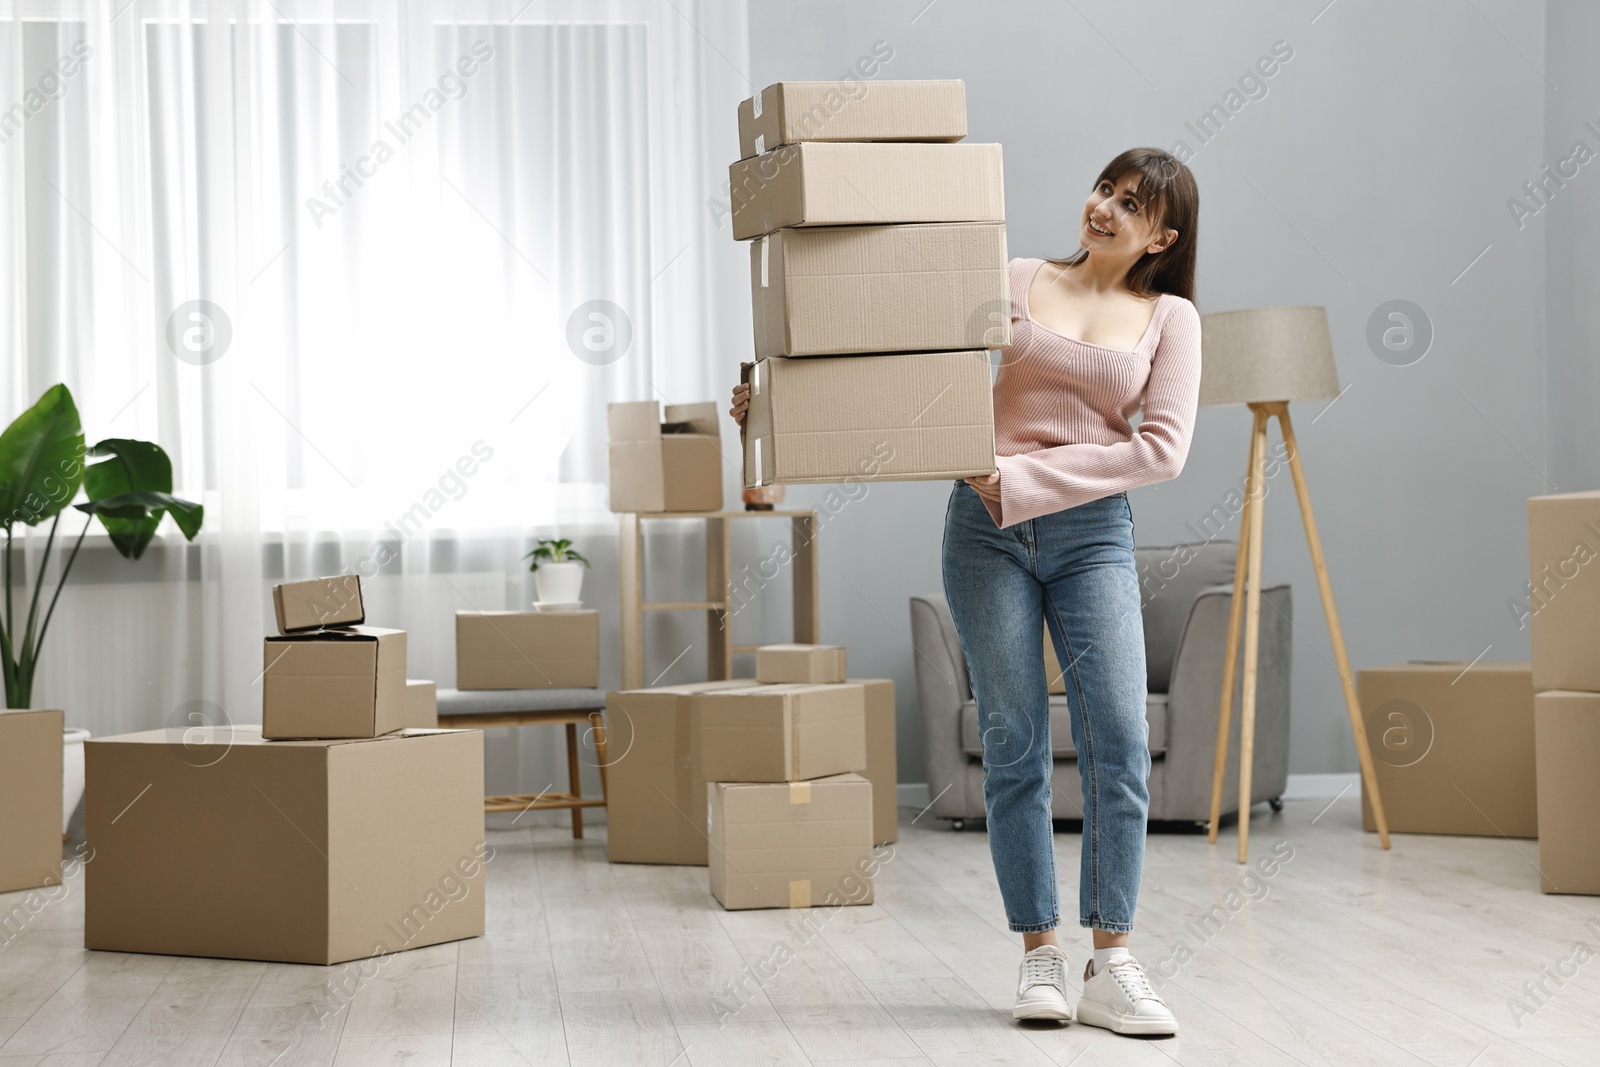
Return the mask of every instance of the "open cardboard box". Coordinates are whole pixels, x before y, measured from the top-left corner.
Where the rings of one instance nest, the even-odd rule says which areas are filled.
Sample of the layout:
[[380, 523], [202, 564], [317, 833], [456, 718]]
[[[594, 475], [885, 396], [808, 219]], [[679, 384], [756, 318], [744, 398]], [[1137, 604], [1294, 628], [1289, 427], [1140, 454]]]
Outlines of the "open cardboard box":
[[708, 402], [666, 406], [664, 411], [657, 400], [608, 404], [609, 508], [614, 512], [645, 513], [692, 511], [716, 511], [722, 508], [722, 463], [717, 404]]
[[347, 739], [376, 737], [404, 728], [406, 717], [406, 632], [399, 630], [360, 626], [266, 637], [264, 651], [262, 734], [268, 739]]

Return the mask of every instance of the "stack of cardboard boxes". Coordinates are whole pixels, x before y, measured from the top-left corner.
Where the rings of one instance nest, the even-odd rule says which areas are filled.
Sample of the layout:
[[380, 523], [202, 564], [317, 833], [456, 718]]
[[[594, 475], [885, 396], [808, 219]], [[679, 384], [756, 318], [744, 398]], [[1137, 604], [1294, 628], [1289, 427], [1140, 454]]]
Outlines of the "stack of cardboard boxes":
[[432, 682], [407, 683], [404, 631], [367, 627], [358, 578], [343, 576], [278, 586], [274, 595], [279, 634], [265, 639], [261, 727], [185, 721], [171, 728], [86, 742], [86, 834], [95, 862], [86, 865], [85, 946], [92, 949], [330, 964], [483, 934], [483, 866], [490, 856], [483, 835], [483, 748], [481, 731], [408, 728], [408, 719], [432, 724]]
[[1529, 500], [1530, 556], [1530, 588], [1526, 614], [1531, 625], [1541, 887], [1545, 892], [1600, 894], [1600, 713], [1600, 490], [1537, 497]]
[[608, 694], [608, 742], [615, 755], [609, 769], [607, 816], [608, 858], [613, 862], [708, 865], [711, 891], [726, 908], [801, 907], [831, 903], [863, 904], [872, 901], [873, 846], [896, 840], [894, 690], [891, 680], [847, 680], [845, 650], [837, 646], [776, 645], [757, 650], [757, 679], [724, 680]]
[[745, 486], [884, 479], [956, 479], [994, 471], [991, 371], [986, 350], [1010, 343], [1001, 151], [998, 144], [961, 144], [966, 132], [964, 85], [961, 81], [780, 82], [740, 105], [741, 160], [729, 168], [734, 238], [751, 240], [751, 278], [756, 360], [741, 371], [752, 397], [743, 429]]

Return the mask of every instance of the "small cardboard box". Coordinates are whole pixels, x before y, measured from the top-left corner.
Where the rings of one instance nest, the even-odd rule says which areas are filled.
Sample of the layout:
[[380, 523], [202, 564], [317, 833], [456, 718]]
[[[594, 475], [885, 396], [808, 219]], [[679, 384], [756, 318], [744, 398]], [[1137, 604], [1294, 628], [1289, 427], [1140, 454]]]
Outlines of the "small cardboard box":
[[1000, 348], [1011, 342], [1005, 226], [999, 222], [915, 225], [828, 227], [780, 230], [756, 239], [751, 245], [751, 286], [756, 355], [798, 357], [893, 352]]
[[695, 694], [722, 689], [744, 689], [754, 684], [752, 679], [731, 679], [608, 693], [606, 716], [608, 753], [606, 821], [607, 857], [611, 862], [706, 865], [706, 777], [701, 769], [696, 723], [689, 699]]
[[809, 143], [790, 145], [733, 164], [729, 169], [733, 235], [739, 241], [789, 227], [955, 222], [1003, 222], [1005, 217], [1001, 146], [997, 144], [949, 144]]
[[1533, 497], [1528, 502], [1530, 561], [1530, 589], [1526, 604], [1513, 603], [1514, 612], [1531, 625], [1533, 684], [1536, 690], [1556, 689], [1600, 692], [1600, 490]]
[[957, 142], [967, 134], [964, 82], [957, 80], [870, 81], [854, 80], [827, 82], [779, 82], [739, 104], [738, 117], [741, 159], [755, 156], [782, 145], [811, 141], [848, 142]]
[[461, 611], [456, 614], [457, 689], [592, 688], [598, 686], [599, 622], [596, 609], [551, 612], [493, 611]]
[[93, 861], [85, 864], [84, 947], [90, 949], [326, 965], [475, 936], [484, 932], [483, 866], [493, 855], [484, 842], [482, 733], [478, 731], [408, 731], [368, 740], [264, 741], [256, 727], [222, 727], [202, 745], [166, 729], [86, 741], [86, 838], [93, 847]]
[[843, 774], [812, 781], [784, 783], [711, 782], [708, 786], [709, 881], [713, 895], [727, 910], [869, 904], [873, 901], [872, 784], [858, 774]]
[[404, 725], [408, 728], [425, 729], [434, 729], [438, 727], [437, 708], [437, 690], [435, 682], [428, 680], [407, 679], [406, 684], [405, 715]]
[[691, 696], [691, 706], [698, 718], [701, 767], [708, 780], [772, 782], [796, 781], [862, 770], [866, 765], [864, 688], [846, 683], [826, 685], [759, 685], [742, 689], [724, 689]]
[[741, 367], [741, 378], [750, 385], [750, 403], [742, 430], [745, 488], [776, 484], [863, 482], [887, 480], [951, 480], [994, 473], [995, 456], [991, 369], [985, 351], [793, 359], [772, 357]]
[[894, 843], [898, 838], [898, 791], [895, 688], [892, 679], [850, 679], [851, 683], [862, 685], [864, 690], [866, 743], [866, 767], [860, 773], [871, 782], [873, 791], [873, 844], [878, 845]]
[[721, 510], [722, 504], [722, 462], [717, 407], [713, 402], [666, 406], [664, 411], [657, 400], [608, 404], [609, 507], [611, 511], [642, 513]]
[[[1534, 759], [1534, 706], [1530, 664], [1445, 662], [1413, 662], [1357, 672], [1358, 693], [1389, 829], [1394, 832], [1531, 838], [1538, 836]], [[1363, 786], [1363, 826], [1369, 833], [1377, 830], [1367, 791]]]
[[405, 631], [361, 626], [266, 637], [264, 651], [262, 735], [270, 739], [348, 739], [377, 737], [404, 728], [406, 712], [406, 635]]
[[1600, 693], [1556, 690], [1537, 693], [1535, 703], [1540, 885], [1545, 893], [1600, 894], [1600, 772]]
[[272, 591], [278, 632], [284, 635], [335, 626], [358, 625], [365, 621], [359, 575], [339, 575], [276, 585]]
[[847, 651], [845, 647], [834, 645], [788, 644], [760, 645], [756, 651], [756, 681], [763, 683], [829, 684], [845, 682], [847, 673]]
[[[60, 710], [0, 709], [0, 892], [61, 884], [63, 801], [63, 743], [64, 713]], [[6, 939], [4, 926], [0, 923], [0, 948]]]

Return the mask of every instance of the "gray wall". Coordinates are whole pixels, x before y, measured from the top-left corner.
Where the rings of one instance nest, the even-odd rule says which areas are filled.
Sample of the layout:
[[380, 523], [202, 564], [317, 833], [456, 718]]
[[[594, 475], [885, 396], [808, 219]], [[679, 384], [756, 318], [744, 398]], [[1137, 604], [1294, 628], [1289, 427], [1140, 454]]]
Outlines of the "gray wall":
[[[1132, 0], [1077, 0], [1076, 4], [751, 0], [752, 82], [838, 77], [880, 38], [895, 48], [882, 78], [959, 77], [967, 80], [971, 139], [1005, 144], [1010, 247], [1016, 257], [1072, 252], [1076, 214], [1100, 165], [1130, 145], [1199, 143], [1184, 125], [1211, 108], [1276, 41], [1288, 41], [1295, 54], [1191, 161], [1203, 194], [1198, 302], [1202, 311], [1284, 304], [1326, 305], [1347, 393], [1332, 406], [1298, 404], [1293, 413], [1354, 668], [1414, 658], [1526, 659], [1529, 645], [1507, 605], [1527, 581], [1525, 498], [1600, 483], [1596, 457], [1595, 311], [1578, 308], [1600, 269], [1584, 252], [1600, 202], [1600, 161], [1591, 164], [1543, 211], [1518, 229], [1506, 202], [1577, 137], [1600, 146], [1581, 121], [1600, 117], [1595, 73], [1582, 57], [1600, 38], [1600, 13], [1577, 1], [1553, 5], [1548, 52], [1545, 5], [1534, 0], [1459, 0], [1187, 3]], [[940, 589], [939, 544], [948, 484], [879, 485], [834, 517], [823, 545], [824, 639], [849, 644], [854, 674], [895, 677], [900, 684], [901, 780], [923, 780], [908, 639], [908, 597]], [[1356, 760], [1288, 474], [1273, 484], [1266, 524], [1264, 574], [1293, 582], [1297, 596], [1291, 769], [1299, 773], [1355, 770]], [[1134, 493], [1138, 540], [1146, 545], [1196, 539], [1186, 528], [1241, 484], [1250, 422], [1245, 409], [1203, 410], [1186, 470], [1178, 480]], [[1430, 351], [1411, 366], [1382, 362], [1367, 344], [1367, 320], [1382, 303], [1399, 297], [1421, 305], [1435, 333]], [[819, 490], [790, 489], [791, 503], [820, 500]], [[1547, 275], [1552, 350], [1546, 358]], [[762, 615], [784, 610], [778, 595]]]

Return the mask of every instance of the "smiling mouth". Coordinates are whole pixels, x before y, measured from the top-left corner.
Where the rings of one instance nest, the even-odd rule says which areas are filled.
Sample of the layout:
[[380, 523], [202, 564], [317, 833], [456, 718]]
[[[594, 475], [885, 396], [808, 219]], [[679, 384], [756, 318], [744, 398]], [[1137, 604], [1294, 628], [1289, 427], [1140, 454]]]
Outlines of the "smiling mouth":
[[1101, 227], [1090, 217], [1087, 221], [1088, 226], [1095, 232], [1105, 236], [1113, 236], [1112, 232]]

